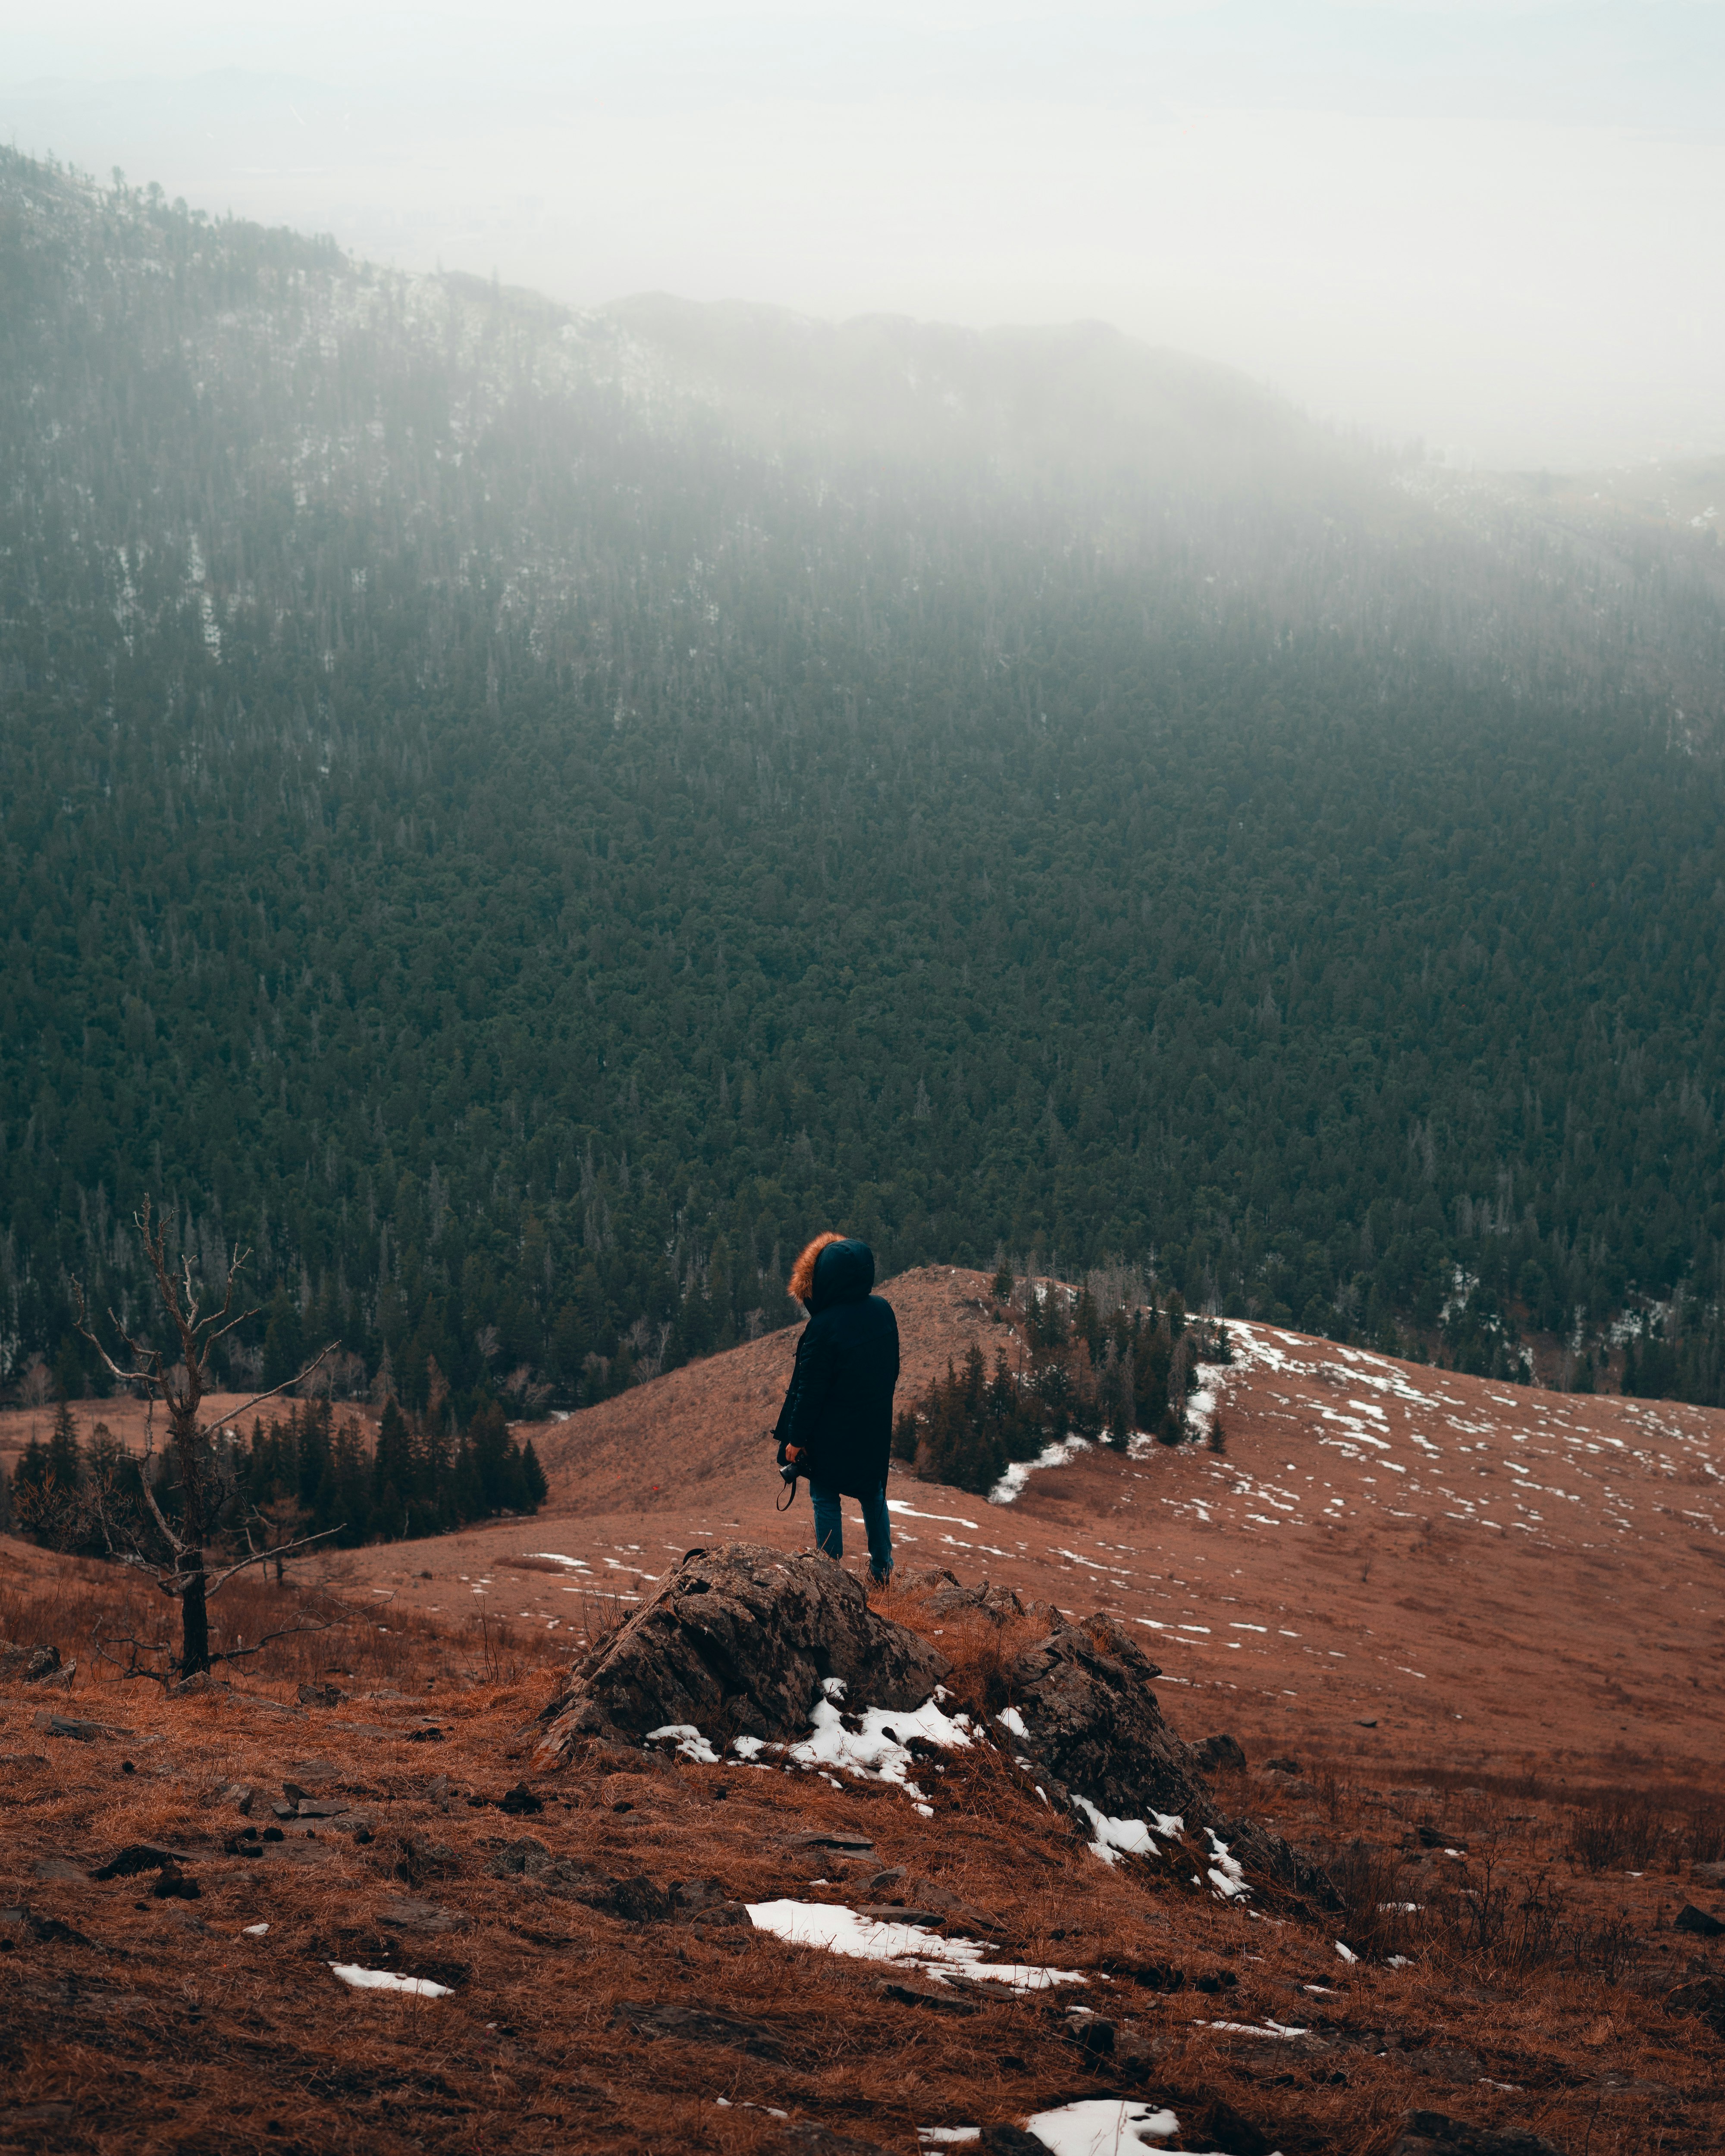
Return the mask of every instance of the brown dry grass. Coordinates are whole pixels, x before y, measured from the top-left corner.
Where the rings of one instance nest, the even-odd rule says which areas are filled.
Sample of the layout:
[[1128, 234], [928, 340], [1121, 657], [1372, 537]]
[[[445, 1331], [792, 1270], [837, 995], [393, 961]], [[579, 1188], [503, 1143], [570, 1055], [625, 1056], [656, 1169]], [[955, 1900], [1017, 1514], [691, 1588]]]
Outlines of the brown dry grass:
[[[0, 1931], [0, 2148], [90, 2151], [534, 2149], [732, 2152], [785, 2145], [776, 2109], [910, 2155], [918, 2127], [1007, 2119], [1085, 2094], [1153, 2094], [1195, 2130], [1222, 2100], [1288, 2152], [1384, 2151], [1411, 2107], [1546, 2133], [1564, 2148], [1632, 2155], [1719, 2145], [1722, 2046], [1700, 2022], [1666, 2014], [1658, 1994], [1717, 1953], [1667, 1928], [1681, 1889], [1668, 1871], [1632, 1881], [1569, 1863], [1579, 1810], [1543, 1794], [1452, 1785], [1412, 1768], [1394, 1791], [1314, 1769], [1291, 1784], [1249, 1774], [1220, 1793], [1332, 1857], [1350, 1907], [1320, 1926], [1219, 1905], [1191, 1887], [1188, 1866], [1104, 1868], [997, 1753], [951, 1755], [925, 1821], [895, 1792], [783, 1773], [606, 1757], [536, 1782], [546, 1810], [517, 1820], [488, 1804], [529, 1768], [526, 1730], [567, 1654], [531, 1628], [377, 1612], [326, 1594], [316, 1604], [336, 1623], [241, 1666], [235, 1693], [167, 1697], [154, 1686], [79, 1680], [71, 1695], [0, 1691], [0, 1899], [71, 1927], [90, 1943]], [[1083, 2000], [1117, 2025], [1111, 2058], [1081, 2049], [1059, 1999], [983, 1996], [953, 2013], [883, 1996], [880, 1967], [788, 1947], [752, 1930], [623, 1920], [487, 1869], [497, 1850], [524, 1833], [616, 1879], [717, 1879], [733, 1899], [865, 1900], [876, 1867], [901, 1866], [989, 1914], [1002, 1953], [1087, 1973]], [[74, 1646], [141, 1593], [100, 1568], [35, 1562], [0, 1587], [0, 1629]], [[249, 1861], [222, 1849], [240, 1820], [218, 1793], [239, 1782], [259, 1790], [254, 1816], [316, 1760], [369, 1822], [370, 1841], [323, 1825]], [[941, 1635], [962, 1697], [996, 1707], [1019, 1637], [983, 1622], [927, 1619], [901, 1594], [892, 1614]], [[37, 1876], [44, 1861], [92, 1862], [140, 1838], [187, 1850], [198, 1901], [155, 1901], [150, 1875], [108, 1882]], [[632, 2032], [619, 2009], [670, 2003], [747, 2017], [777, 2032], [771, 2056]], [[327, 1969], [333, 1958], [432, 1976], [455, 1988], [436, 2002], [347, 1991]], [[1563, 1925], [1592, 1944], [1533, 1953], [1514, 1943], [1532, 1881], [1563, 1892]], [[458, 1927], [421, 1936], [382, 1921], [406, 1874]], [[126, 1725], [125, 1739], [75, 1744], [34, 1727], [41, 1707]], [[843, 1861], [790, 1845], [807, 1829], [867, 1834], [875, 1854]], [[295, 1684], [337, 1671], [348, 1702], [308, 1712], [295, 1705]], [[1467, 1850], [1467, 1863], [1401, 1848], [1424, 1822]], [[1295, 2041], [1245, 2038], [1214, 2025], [1271, 2020], [1310, 2032]], [[1378, 1901], [1419, 1900], [1419, 1918], [1374, 1932]], [[1343, 1964], [1335, 1938], [1409, 1964]], [[1621, 1910], [1626, 1933], [1607, 1953], [1595, 1935]], [[1481, 1937], [1481, 1901], [1507, 1921]], [[268, 1614], [237, 1602], [236, 1626]], [[442, 1740], [411, 1739], [432, 1718]]]

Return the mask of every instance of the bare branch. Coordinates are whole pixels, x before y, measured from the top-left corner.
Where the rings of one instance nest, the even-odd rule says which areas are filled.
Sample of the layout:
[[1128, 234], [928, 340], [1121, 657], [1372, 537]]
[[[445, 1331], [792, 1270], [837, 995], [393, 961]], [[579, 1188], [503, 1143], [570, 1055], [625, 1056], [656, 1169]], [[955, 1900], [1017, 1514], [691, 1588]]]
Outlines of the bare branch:
[[243, 1405], [220, 1419], [220, 1426], [237, 1423], [259, 1406], [289, 1390], [308, 1378], [340, 1344], [339, 1340], [331, 1340], [294, 1376], [246, 1401]]
[[[167, 1686], [172, 1676], [172, 1661], [165, 1671], [139, 1664], [138, 1656], [141, 1648], [148, 1652], [167, 1652], [164, 1642], [141, 1643], [132, 1633], [108, 1635], [99, 1620], [91, 1640], [97, 1659], [110, 1663], [120, 1671], [121, 1681], [146, 1676]], [[107, 1651], [109, 1640], [131, 1647], [131, 1652], [129, 1662], [122, 1663], [118, 1656]]]
[[270, 1644], [281, 1638], [336, 1628], [339, 1620], [329, 1619], [321, 1622], [304, 1623], [281, 1628], [264, 1635], [255, 1645], [214, 1652], [209, 1656], [212, 1662], [225, 1662], [245, 1657], [261, 1651]]
[[206, 1594], [212, 1596], [229, 1579], [254, 1564], [275, 1563], [295, 1552], [341, 1532], [345, 1523], [300, 1537], [275, 1548], [256, 1551], [218, 1573], [208, 1576]]
[[[154, 1373], [151, 1369], [122, 1370], [115, 1361], [90, 1323], [83, 1284], [74, 1278], [70, 1283], [74, 1294], [75, 1329], [95, 1350], [111, 1375], [124, 1383], [146, 1383], [152, 1381]], [[109, 1318], [135, 1355], [140, 1352], [110, 1309]], [[153, 1355], [154, 1351], [142, 1351]]]

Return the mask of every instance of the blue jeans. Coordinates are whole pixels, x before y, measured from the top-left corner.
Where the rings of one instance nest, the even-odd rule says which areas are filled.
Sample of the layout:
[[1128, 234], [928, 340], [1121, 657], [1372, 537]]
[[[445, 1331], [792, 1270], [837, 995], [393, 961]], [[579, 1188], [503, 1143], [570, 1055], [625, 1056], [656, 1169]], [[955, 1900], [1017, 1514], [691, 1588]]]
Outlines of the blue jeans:
[[[886, 1584], [894, 1568], [889, 1517], [883, 1486], [859, 1501], [866, 1531], [871, 1573], [877, 1584]], [[837, 1560], [842, 1554], [842, 1496], [836, 1488], [811, 1482], [809, 1486], [814, 1516], [817, 1548]]]

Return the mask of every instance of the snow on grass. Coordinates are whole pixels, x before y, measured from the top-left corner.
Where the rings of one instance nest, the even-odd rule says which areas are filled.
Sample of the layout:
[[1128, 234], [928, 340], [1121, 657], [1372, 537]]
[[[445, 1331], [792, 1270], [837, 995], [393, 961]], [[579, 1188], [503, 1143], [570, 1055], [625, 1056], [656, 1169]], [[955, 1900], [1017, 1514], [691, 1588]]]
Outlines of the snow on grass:
[[979, 1523], [973, 1520], [955, 1516], [935, 1515], [916, 1510], [906, 1501], [888, 1499], [886, 1502], [889, 1512], [909, 1517], [947, 1524], [959, 1524], [974, 1531], [978, 1528]]
[[556, 1553], [541, 1552], [527, 1553], [531, 1558], [542, 1561], [552, 1562], [576, 1570], [590, 1571], [591, 1568], [586, 1560]]
[[1014, 1735], [1022, 1739], [1028, 1738], [1029, 1732], [1021, 1714], [1016, 1708], [1008, 1707], [995, 1717], [998, 1723]]
[[1232, 1856], [1229, 1846], [1211, 1829], [1206, 1830], [1214, 1862], [1208, 1868], [1207, 1876], [1214, 1891], [1224, 1900], [1250, 1897], [1250, 1890], [1240, 1865]]
[[327, 1965], [339, 1979], [355, 1989], [391, 1991], [429, 1998], [439, 1998], [449, 1995], [451, 1987], [440, 1984], [430, 1979], [402, 1976], [392, 1972], [369, 1969], [359, 1965], [331, 1962]]
[[643, 1741], [649, 1745], [662, 1742], [675, 1742], [677, 1754], [697, 1763], [716, 1765], [720, 1763], [720, 1757], [694, 1724], [664, 1725], [648, 1733]]
[[[1154, 1856], [1159, 1853], [1146, 1821], [1122, 1820], [1106, 1815], [1093, 1803], [1081, 1795], [1075, 1795], [1074, 1803], [1090, 1821], [1092, 1828], [1091, 1852], [1111, 1866], [1123, 1855]], [[1153, 1815], [1158, 1831], [1174, 1838], [1183, 1831], [1183, 1822], [1178, 1815]]]
[[[942, 1706], [947, 1696], [942, 1686], [922, 1707], [909, 1711], [865, 1707], [850, 1715], [840, 1707], [847, 1691], [844, 1679], [824, 1679], [821, 1696], [810, 1711], [812, 1737], [791, 1745], [775, 1745], [750, 1736], [733, 1739], [731, 1749], [746, 1761], [760, 1764], [768, 1754], [780, 1757], [787, 1765], [819, 1771], [833, 1770], [901, 1789], [922, 1808], [925, 1794], [910, 1775], [915, 1763], [907, 1744], [915, 1738], [943, 1749], [968, 1748], [975, 1736], [967, 1714], [947, 1717]], [[846, 1727], [846, 1718], [860, 1725], [855, 1729]]]
[[1136, 2102], [1099, 2098], [1076, 2101], [1034, 2115], [1026, 2121], [1028, 2131], [1050, 2152], [1050, 2156], [1125, 2156], [1125, 2152], [1145, 2148], [1170, 2151], [1171, 2140], [1180, 2130], [1173, 2111]]
[[1002, 1506], [1012, 1503], [1021, 1495], [1032, 1472], [1065, 1465], [1091, 1448], [1091, 1440], [1075, 1435], [1046, 1446], [1033, 1460], [1009, 1464], [986, 1497], [989, 1505]]
[[259, 1922], [244, 1928], [244, 1936], [259, 1938], [265, 1936], [270, 1928], [267, 1922]]
[[752, 1926], [792, 1944], [809, 1946], [850, 1958], [890, 1963], [944, 1982], [949, 1971], [975, 1979], [1000, 1983], [1019, 1994], [1088, 1981], [1081, 1972], [988, 1960], [988, 1947], [963, 1938], [944, 1938], [913, 1925], [870, 1919], [844, 1906], [782, 1900], [746, 1905]]

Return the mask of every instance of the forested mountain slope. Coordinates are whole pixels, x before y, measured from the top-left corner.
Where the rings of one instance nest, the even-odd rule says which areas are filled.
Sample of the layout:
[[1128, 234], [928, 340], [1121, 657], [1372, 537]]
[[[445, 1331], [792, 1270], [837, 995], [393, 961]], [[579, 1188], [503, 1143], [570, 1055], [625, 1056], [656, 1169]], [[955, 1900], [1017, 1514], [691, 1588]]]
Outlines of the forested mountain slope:
[[1070, 1270], [1117, 1255], [1217, 1306], [1378, 1341], [1442, 1320], [1457, 1356], [1502, 1367], [1517, 1327], [1597, 1331], [1627, 1306], [1678, 1298], [1643, 1378], [1716, 1399], [1725, 1184], [1720, 1155], [1722, 606], [1711, 531], [1582, 547], [1531, 523], [1481, 534], [1235, 377], [1093, 329], [981, 336], [886, 321], [845, 326], [649, 299], [584, 317], [459, 278], [409, 278], [355, 266], [331, 243], [223, 223], [7, 155], [0, 163], [0, 1317], [12, 1378], [38, 1353], [81, 1383], [67, 1281], [136, 1311], [135, 1204], [150, 1191], [208, 1271], [225, 1235], [254, 1244], [269, 1313], [239, 1352], [274, 1376], [312, 1338], [341, 1337], [347, 1383], [391, 1373], [411, 1406], [443, 1375], [462, 1414], [482, 1386], [570, 1404], [787, 1317], [782, 1269], [805, 1231], [835, 1219], [873, 1239], [886, 1266], [1035, 1250]]

